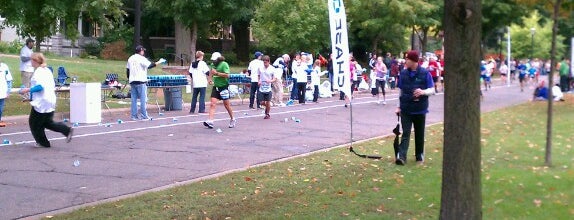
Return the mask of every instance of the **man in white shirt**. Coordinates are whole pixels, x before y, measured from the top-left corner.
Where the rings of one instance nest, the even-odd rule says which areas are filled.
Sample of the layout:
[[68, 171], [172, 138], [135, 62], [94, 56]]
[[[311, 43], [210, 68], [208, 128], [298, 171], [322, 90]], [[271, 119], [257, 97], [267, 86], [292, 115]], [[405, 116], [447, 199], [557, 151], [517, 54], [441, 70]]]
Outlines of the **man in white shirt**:
[[[146, 106], [147, 92], [147, 70], [150, 69], [163, 62], [163, 58], [154, 63], [150, 62], [144, 55], [145, 53], [145, 49], [142, 45], [138, 45], [135, 50], [135, 54], [129, 57], [126, 67], [127, 69], [127, 76], [129, 80], [131, 91], [131, 119], [134, 120], [143, 119], [141, 120], [149, 119], [147, 112]], [[141, 118], [138, 117], [137, 104], [137, 99], [140, 99], [140, 112]]]
[[254, 101], [258, 102], [257, 103], [257, 109], [261, 109], [260, 102], [260, 101], [257, 96], [259, 77], [259, 71], [263, 66], [263, 62], [261, 59], [263, 55], [264, 54], [258, 51], [254, 54], [255, 59], [250, 62], [247, 70], [251, 78], [250, 95], [250, 103], [249, 105], [250, 109], [254, 109]]
[[[33, 52], [32, 48], [33, 48], [35, 40], [28, 38], [26, 41], [25, 46], [21, 49], [20, 54], [20, 58], [21, 60], [19, 69], [21, 73], [21, 81], [23, 86], [27, 88], [31, 87], [30, 86], [30, 81], [34, 71], [34, 69], [31, 62], [31, 56]], [[23, 98], [27, 98], [27, 95], [23, 95], [26, 96]]]

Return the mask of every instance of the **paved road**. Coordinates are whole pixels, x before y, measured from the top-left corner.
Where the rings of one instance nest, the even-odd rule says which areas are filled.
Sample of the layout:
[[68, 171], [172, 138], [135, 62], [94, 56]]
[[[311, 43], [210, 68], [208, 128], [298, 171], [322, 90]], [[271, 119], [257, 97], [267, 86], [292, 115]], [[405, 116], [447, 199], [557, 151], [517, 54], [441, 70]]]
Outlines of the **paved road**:
[[[111, 126], [85, 124], [76, 128], [72, 142], [67, 144], [60, 134], [48, 132], [53, 147], [49, 149], [35, 148], [25, 117], [13, 117], [4, 119], [17, 123], [1, 130], [0, 140], [9, 139], [13, 144], [0, 146], [0, 219], [37, 218], [74, 209], [86, 204], [112, 200], [150, 190], [155, 190], [250, 167], [256, 165], [349, 143], [350, 137], [350, 109], [343, 107], [343, 103], [334, 97], [330, 99], [320, 99], [320, 103], [273, 108], [271, 120], [263, 120], [262, 110], [249, 110], [247, 103], [241, 105], [237, 103], [233, 106], [238, 120], [236, 128], [227, 129], [228, 117], [219, 104], [215, 125], [223, 131], [219, 133], [214, 129], [206, 129], [201, 123], [207, 115], [188, 115], [188, 106], [182, 111], [166, 112], [160, 117], [156, 108], [150, 108], [150, 114], [155, 117], [153, 121], [130, 121], [126, 111], [117, 111], [111, 115], [104, 111], [104, 125], [108, 122]], [[357, 140], [389, 135], [396, 122], [394, 113], [398, 95], [394, 92], [387, 97], [388, 105], [378, 105], [375, 98], [366, 93], [358, 94], [353, 105], [353, 136]], [[519, 88], [514, 85], [494, 87], [486, 93], [480, 107], [485, 112], [525, 102], [530, 98], [531, 90], [520, 93]], [[430, 98], [431, 105], [427, 125], [443, 121], [443, 94], [438, 94]], [[292, 121], [291, 116], [300, 119], [299, 123]], [[125, 120], [122, 124], [116, 123], [117, 119]], [[74, 161], [79, 161], [79, 166], [74, 166]]]

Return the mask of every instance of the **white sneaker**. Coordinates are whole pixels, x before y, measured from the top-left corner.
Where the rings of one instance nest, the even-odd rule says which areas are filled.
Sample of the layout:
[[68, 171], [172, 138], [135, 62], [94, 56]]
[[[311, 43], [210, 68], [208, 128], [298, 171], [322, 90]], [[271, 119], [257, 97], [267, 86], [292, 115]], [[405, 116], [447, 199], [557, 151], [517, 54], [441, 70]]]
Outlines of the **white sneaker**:
[[231, 119], [229, 123], [229, 128], [234, 128], [236, 125], [236, 119]]
[[203, 125], [210, 129], [214, 128], [214, 125], [212, 121], [205, 121], [204, 120]]

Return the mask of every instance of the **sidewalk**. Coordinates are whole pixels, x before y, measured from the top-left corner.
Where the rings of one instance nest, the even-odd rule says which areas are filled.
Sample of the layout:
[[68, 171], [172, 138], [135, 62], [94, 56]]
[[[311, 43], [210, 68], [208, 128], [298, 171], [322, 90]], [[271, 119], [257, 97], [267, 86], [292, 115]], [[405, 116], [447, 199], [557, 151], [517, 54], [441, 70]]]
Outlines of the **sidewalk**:
[[[35, 219], [103, 202], [107, 202], [151, 191], [155, 191], [228, 173], [271, 162], [290, 158], [330, 148], [343, 146], [349, 142], [350, 126], [350, 108], [343, 107], [344, 102], [335, 97], [319, 99], [320, 103], [271, 108], [271, 120], [264, 120], [262, 110], [248, 110], [248, 103], [233, 105], [235, 116], [237, 120], [237, 128], [227, 128], [229, 118], [222, 105], [218, 103], [214, 129], [208, 129], [201, 125], [207, 114], [189, 114], [186, 108], [182, 111], [165, 112], [162, 116], [150, 109], [150, 114], [155, 119], [148, 121], [131, 121], [124, 109], [115, 111], [112, 116], [106, 116], [102, 125], [86, 124], [75, 128], [74, 138], [71, 143], [65, 143], [65, 138], [60, 134], [46, 132], [52, 143], [52, 148], [33, 148], [33, 141], [28, 126], [21, 123], [6, 127], [0, 135], [1, 139], [8, 139], [14, 144], [0, 146], [0, 198], [0, 219]], [[397, 92], [387, 95], [387, 105], [378, 105], [376, 99], [368, 93], [357, 94], [353, 102], [353, 136], [356, 141], [389, 135], [396, 122], [395, 109], [397, 102]], [[531, 89], [521, 93], [516, 85], [509, 86], [495, 86], [485, 94], [485, 98], [481, 105], [483, 112], [527, 102], [531, 95]], [[430, 112], [427, 118], [427, 125], [443, 122], [443, 93], [430, 97]], [[123, 123], [117, 123], [116, 119], [122, 119]]]

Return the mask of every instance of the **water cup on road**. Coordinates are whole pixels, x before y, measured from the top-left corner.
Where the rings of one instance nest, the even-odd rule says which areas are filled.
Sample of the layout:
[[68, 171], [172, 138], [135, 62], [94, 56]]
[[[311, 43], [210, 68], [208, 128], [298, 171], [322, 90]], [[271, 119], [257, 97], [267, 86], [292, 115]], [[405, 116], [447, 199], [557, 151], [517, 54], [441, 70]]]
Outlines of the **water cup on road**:
[[73, 122], [73, 127], [78, 127], [79, 125], [78, 121], [77, 123], [76, 121], [74, 124]]
[[74, 168], [75, 167], [78, 167], [80, 165], [80, 161], [79, 160], [75, 160], [73, 163]]
[[218, 129], [216, 129], [217, 134], [218, 133], [222, 133], [222, 131], [219, 127]]
[[120, 119], [118, 119], [117, 122], [118, 124], [122, 124], [124, 122]]
[[4, 139], [2, 143], [3, 144], [10, 144], [10, 141], [8, 139]]
[[177, 118], [173, 118], [172, 120], [173, 122], [177, 122], [179, 120]]

